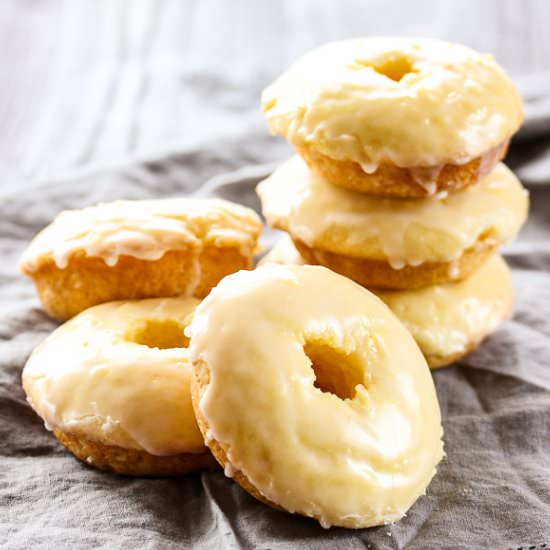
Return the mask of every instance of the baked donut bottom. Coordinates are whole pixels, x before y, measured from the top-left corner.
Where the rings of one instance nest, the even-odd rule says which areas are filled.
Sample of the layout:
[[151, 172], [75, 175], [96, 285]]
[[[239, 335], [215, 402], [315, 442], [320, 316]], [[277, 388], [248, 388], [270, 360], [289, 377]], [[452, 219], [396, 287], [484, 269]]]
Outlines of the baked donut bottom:
[[195, 453], [185, 453], [168, 456], [156, 456], [145, 451], [108, 445], [87, 439], [81, 436], [65, 432], [57, 428], [52, 431], [61, 444], [77, 458], [89, 465], [101, 470], [129, 476], [153, 476], [158, 477], [177, 476], [203, 470], [212, 470], [217, 467], [217, 463], [210, 452]]
[[453, 192], [476, 183], [489, 174], [507, 152], [510, 140], [508, 139], [501, 144], [464, 164], [454, 164], [450, 163], [427, 167], [402, 167], [389, 163], [380, 164], [374, 173], [366, 173], [358, 162], [347, 160], [337, 160], [321, 153], [309, 146], [297, 146], [298, 152], [310, 168], [326, 180], [338, 186], [376, 196], [407, 198], [420, 198], [443, 192]]
[[496, 243], [482, 243], [478, 246], [465, 250], [459, 258], [450, 262], [426, 262], [416, 266], [407, 265], [399, 269], [395, 269], [385, 260], [361, 258], [334, 253], [323, 249], [309, 246], [299, 239], [292, 237], [294, 245], [307, 264], [323, 265], [342, 275], [346, 276], [363, 286], [375, 289], [415, 289], [431, 285], [458, 281], [466, 278], [476, 271], [482, 264], [494, 254], [498, 247]]
[[244, 254], [238, 247], [218, 247], [207, 245], [198, 252], [192, 248], [168, 251], [159, 260], [144, 260], [124, 255], [120, 256], [114, 266], [107, 265], [103, 259], [80, 254], [72, 256], [65, 268], [59, 268], [52, 259], [40, 264], [36, 271], [25, 271], [33, 280], [45, 311], [52, 317], [61, 320], [66, 320], [92, 306], [109, 301], [179, 296], [192, 296], [202, 299], [225, 276], [236, 271], [252, 268], [252, 254]]

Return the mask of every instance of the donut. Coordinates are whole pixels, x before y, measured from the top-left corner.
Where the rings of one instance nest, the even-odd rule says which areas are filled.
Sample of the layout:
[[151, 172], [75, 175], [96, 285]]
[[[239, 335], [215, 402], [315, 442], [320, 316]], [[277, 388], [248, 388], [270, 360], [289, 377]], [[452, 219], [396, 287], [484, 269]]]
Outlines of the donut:
[[[448, 365], [458, 360], [479, 346], [485, 337], [494, 332], [501, 323], [510, 317], [513, 305], [513, 291], [510, 270], [501, 256], [496, 255], [491, 258], [469, 277], [458, 282], [427, 286], [418, 290], [374, 291], [409, 330], [432, 369]], [[259, 264], [305, 265], [305, 263], [288, 236], [283, 236]]]
[[523, 117], [522, 101], [517, 89], [490, 55], [482, 54], [463, 46], [429, 39], [409, 38], [371, 37], [327, 44], [304, 55], [262, 93], [262, 106], [272, 133], [283, 136], [295, 147], [311, 168], [334, 184], [373, 195], [407, 197], [422, 197], [444, 191], [454, 191], [478, 181], [487, 175], [505, 154], [511, 137], [520, 127]]
[[425, 356], [430, 367], [435, 368], [445, 366], [456, 361], [477, 347], [485, 337], [494, 332], [501, 323], [511, 316], [513, 304], [513, 291], [510, 270], [501, 256], [497, 254], [490, 259], [469, 277], [459, 282], [430, 286], [416, 290], [388, 291], [378, 291], [377, 295], [383, 300], [410, 331]]
[[191, 365], [188, 358], [188, 341], [183, 332], [189, 322], [198, 300], [190, 297], [113, 302], [95, 306], [81, 313], [55, 330], [31, 355], [23, 370], [22, 382], [30, 404], [61, 443], [79, 459], [99, 469], [134, 476], [156, 476], [179, 475], [205, 468], [212, 468], [216, 463], [205, 446], [192, 409], [190, 391]]
[[453, 193], [418, 199], [395, 199], [375, 197], [334, 186], [307, 168], [301, 158], [294, 156], [258, 185], [257, 190], [261, 200], [263, 213], [271, 227], [288, 232], [298, 250], [308, 264], [321, 264], [369, 288], [409, 289], [459, 280], [467, 277], [483, 264], [500, 245], [514, 236], [526, 219], [528, 207], [528, 193], [509, 169], [500, 163], [482, 182]]
[[82, 209], [62, 211], [54, 221], [37, 235], [22, 255], [19, 266], [22, 272], [33, 279], [44, 308], [49, 315], [64, 321], [92, 305], [110, 301], [183, 295], [201, 298], [225, 275], [241, 269], [250, 269], [262, 226], [258, 216], [250, 209], [224, 200], [176, 198], [144, 201], [116, 201]]
[[317, 519], [324, 527], [335, 526], [358, 528], [384, 524], [401, 518], [427, 487], [443, 455], [440, 412], [433, 381], [422, 354], [406, 329], [377, 297], [355, 283], [323, 267], [267, 265], [252, 271], [241, 271], [224, 278], [198, 307], [186, 334], [191, 338], [190, 355], [193, 364], [192, 401], [204, 440], [227, 474], [258, 500], [283, 510]]

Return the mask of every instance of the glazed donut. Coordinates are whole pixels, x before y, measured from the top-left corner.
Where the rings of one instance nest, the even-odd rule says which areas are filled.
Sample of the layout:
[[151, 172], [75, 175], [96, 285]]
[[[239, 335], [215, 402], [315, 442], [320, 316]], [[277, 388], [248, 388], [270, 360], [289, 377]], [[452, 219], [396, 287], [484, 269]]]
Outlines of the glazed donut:
[[76, 210], [64, 211], [32, 241], [20, 260], [20, 270], [33, 279], [46, 313], [63, 321], [93, 305], [114, 300], [187, 295], [202, 298], [225, 274], [252, 267], [252, 257], [257, 248], [257, 240], [261, 230], [261, 222], [253, 210], [221, 199], [196, 199], [179, 198], [144, 201], [119, 201]]
[[477, 347], [486, 336], [495, 331], [497, 327], [511, 315], [513, 304], [513, 291], [510, 271], [502, 257], [497, 254], [490, 259], [469, 277], [459, 282], [426, 287], [418, 290], [400, 291], [378, 291], [377, 295], [383, 300], [410, 331], [425, 356], [430, 367], [435, 368], [444, 366], [456, 361]]
[[262, 93], [262, 106], [272, 133], [283, 136], [294, 145], [312, 169], [334, 184], [375, 195], [407, 197], [420, 197], [443, 191], [453, 191], [482, 179], [504, 157], [510, 137], [518, 130], [523, 118], [522, 101], [516, 88], [493, 58], [460, 45], [427, 39], [372, 37], [328, 44], [306, 54]]
[[443, 454], [441, 417], [431, 375], [424, 359], [410, 334], [378, 298], [352, 281], [322, 267], [267, 265], [252, 271], [242, 271], [225, 278], [198, 307], [186, 334], [191, 338], [190, 355], [194, 368], [192, 398], [197, 420], [209, 448], [228, 474], [256, 498], [275, 507], [317, 519], [325, 528], [334, 525], [357, 528], [383, 524], [401, 518], [418, 497], [424, 493]]
[[490, 257], [499, 245], [513, 237], [525, 221], [528, 208], [528, 194], [510, 170], [500, 163], [486, 179], [453, 194], [411, 200], [374, 197], [333, 186], [315, 173], [309, 171], [302, 160], [295, 156], [258, 185], [264, 215], [271, 226], [288, 232], [300, 253], [308, 264], [321, 264], [369, 288], [408, 289], [463, 279], [472, 273]]
[[178, 475], [213, 466], [215, 461], [205, 447], [193, 413], [190, 392], [191, 365], [188, 360], [187, 340], [183, 332], [191, 317], [198, 300], [191, 298], [167, 298], [128, 302], [115, 302], [98, 305], [83, 312], [58, 328], [33, 352], [23, 370], [22, 382], [30, 404], [61, 443], [78, 458], [94, 467], [127, 475]]
[[[459, 282], [428, 286], [418, 290], [374, 291], [376, 295], [384, 301], [410, 332], [424, 355], [430, 368], [438, 368], [455, 362], [474, 349], [505, 320], [511, 316], [513, 301], [513, 291], [510, 270], [501, 256], [496, 255], [491, 258], [469, 277]], [[288, 236], [284, 236], [261, 261], [261, 266], [273, 263], [285, 265], [304, 265], [305, 263]]]

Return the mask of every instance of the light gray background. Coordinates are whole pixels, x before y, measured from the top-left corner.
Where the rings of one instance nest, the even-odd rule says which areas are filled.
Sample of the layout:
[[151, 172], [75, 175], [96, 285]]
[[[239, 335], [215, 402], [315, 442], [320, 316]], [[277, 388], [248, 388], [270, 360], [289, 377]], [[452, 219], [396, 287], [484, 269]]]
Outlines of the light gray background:
[[[509, 548], [550, 546], [550, 216], [550, 3], [544, 0], [396, 1], [139, 1], [7, 1], [0, 3], [0, 455], [0, 546], [7, 548], [177, 548], [193, 545], [209, 548]], [[527, 121], [507, 160], [531, 189], [532, 216], [520, 239], [507, 248], [507, 260], [513, 265], [517, 299], [515, 317], [464, 362], [434, 374], [444, 420], [447, 457], [427, 493], [401, 522], [389, 527], [358, 531], [322, 530], [315, 522], [274, 511], [254, 501], [220, 473], [165, 480], [129, 479], [93, 471], [64, 452], [26, 404], [18, 378], [28, 354], [56, 325], [41, 312], [31, 284], [19, 277], [14, 264], [28, 240], [62, 208], [83, 206], [102, 200], [190, 194], [215, 194], [257, 207], [254, 183], [290, 153], [287, 145], [269, 136], [259, 110], [259, 91], [301, 52], [329, 40], [371, 34], [411, 34], [449, 38], [494, 53], [517, 81], [525, 97]]]

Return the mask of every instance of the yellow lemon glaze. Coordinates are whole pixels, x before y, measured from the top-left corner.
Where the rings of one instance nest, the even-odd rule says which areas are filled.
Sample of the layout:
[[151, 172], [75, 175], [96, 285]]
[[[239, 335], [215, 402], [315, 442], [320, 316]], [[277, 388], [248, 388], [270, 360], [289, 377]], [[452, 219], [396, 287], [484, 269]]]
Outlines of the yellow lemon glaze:
[[[186, 334], [191, 337], [190, 354], [194, 364], [209, 371], [209, 380], [201, 392], [198, 407], [208, 426], [206, 441], [213, 439], [225, 447], [231, 470], [240, 470], [263, 496], [286, 510], [317, 518], [323, 526], [367, 527], [400, 519], [419, 496], [424, 493], [443, 455], [442, 432], [439, 407], [430, 371], [412, 337], [381, 300], [352, 281], [323, 267], [268, 265], [252, 271], [240, 271], [225, 278], [199, 306]], [[334, 380], [356, 378], [349, 397], [344, 398], [313, 385], [319, 381], [305, 349], [327, 368]]]
[[111, 302], [88, 309], [55, 330], [31, 355], [23, 371], [23, 385], [31, 405], [44, 420], [49, 429], [58, 428], [105, 444], [146, 451], [154, 455], [164, 456], [182, 453], [204, 453], [205, 447], [191, 406], [190, 387], [191, 366], [188, 359], [188, 349], [184, 347], [161, 348], [148, 346], [172, 344], [171, 340], [185, 340], [183, 332], [198, 301], [193, 298], [166, 298], [127, 302]]
[[205, 199], [173, 198], [169, 199], [134, 201], [119, 201], [104, 203], [78, 210], [69, 210], [61, 212], [54, 221], [37, 235], [22, 256], [19, 267], [32, 273], [43, 261], [53, 260], [59, 268], [65, 268], [72, 254], [83, 253], [87, 256], [103, 258], [107, 265], [115, 265], [122, 254], [144, 260], [158, 260], [169, 250], [178, 250], [190, 245], [199, 250], [202, 245], [237, 247], [247, 254], [255, 251], [257, 238], [261, 230], [261, 223], [257, 215], [249, 208], [222, 199]]
[[492, 56], [476, 52], [464, 46], [429, 39], [409, 38], [373, 37], [332, 43], [311, 51], [297, 61], [262, 93], [263, 110], [273, 133], [284, 137], [294, 145], [314, 147], [317, 151], [338, 160], [351, 160], [360, 164], [366, 172], [373, 173], [381, 162], [391, 162], [402, 167], [433, 166], [445, 163], [465, 163], [507, 140], [520, 126], [523, 116], [522, 101], [516, 88]]
[[424, 354], [444, 356], [466, 351], [469, 345], [476, 343], [491, 332], [511, 314], [513, 301], [513, 293], [510, 270], [502, 258], [496, 255], [487, 262], [471, 276], [459, 282], [430, 286], [416, 290], [406, 291], [377, 291], [376, 294], [383, 300], [410, 331]]
[[364, 258], [386, 260], [396, 269], [409, 265], [418, 265], [424, 262], [447, 262], [459, 258], [465, 250], [476, 246], [482, 237], [485, 243], [500, 243], [512, 239], [526, 219], [528, 207], [528, 194], [514, 175], [505, 165], [499, 164], [488, 177], [477, 184], [445, 196], [434, 196], [422, 199], [394, 199], [373, 197], [334, 186], [309, 170], [299, 156], [294, 156], [259, 185], [257, 190], [261, 200], [263, 213], [271, 226], [285, 231], [309, 245], [337, 253]]
[[[501, 256], [496, 255], [489, 260], [471, 276], [459, 282], [427, 286], [422, 289], [389, 291], [374, 290], [374, 293], [383, 300], [410, 331], [424, 355], [448, 356], [466, 351], [471, 344], [477, 342], [496, 329], [499, 324], [510, 315], [513, 303], [513, 291], [510, 270]], [[261, 261], [262, 265], [273, 263], [291, 265], [305, 265], [304, 261], [288, 236], [284, 236]]]

